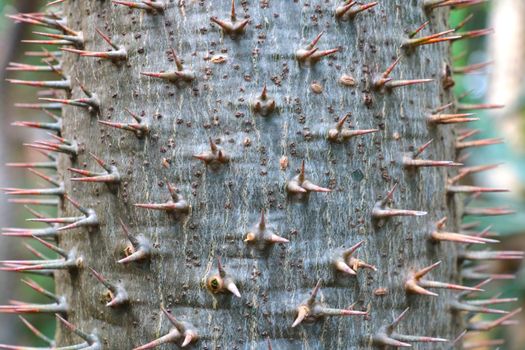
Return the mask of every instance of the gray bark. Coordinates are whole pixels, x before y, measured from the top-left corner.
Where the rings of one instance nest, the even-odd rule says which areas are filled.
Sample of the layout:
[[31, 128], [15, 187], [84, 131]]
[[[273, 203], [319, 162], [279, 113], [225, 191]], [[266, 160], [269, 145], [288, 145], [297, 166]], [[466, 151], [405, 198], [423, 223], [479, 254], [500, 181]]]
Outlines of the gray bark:
[[[408, 307], [410, 311], [397, 329], [400, 333], [454, 338], [459, 333], [458, 318], [446, 308], [451, 293], [441, 290], [438, 298], [407, 295], [402, 285], [410, 272], [441, 260], [442, 266], [430, 273], [434, 280], [458, 282], [456, 248], [450, 243], [433, 245], [427, 240], [437, 220], [449, 216], [448, 230], [458, 229], [455, 203], [445, 195], [446, 169], [428, 168], [408, 172], [401, 163], [403, 153], [434, 139], [423, 158], [454, 160], [454, 141], [452, 127], [431, 128], [424, 119], [430, 110], [451, 101], [451, 96], [442, 90], [440, 73], [449, 56], [447, 44], [430, 45], [407, 55], [400, 47], [408, 33], [430, 18], [417, 1], [386, 0], [351, 21], [338, 21], [333, 17], [338, 1], [249, 1], [237, 2], [238, 17], [251, 19], [245, 33], [234, 40], [209, 21], [211, 16], [229, 20], [230, 3], [215, 1], [174, 1], [165, 13], [156, 15], [113, 5], [108, 1], [70, 1], [65, 4], [68, 25], [83, 32], [88, 50], [107, 50], [107, 45], [94, 32], [97, 27], [127, 49], [129, 58], [123, 65], [67, 54], [64, 65], [73, 82], [75, 77], [100, 98], [102, 109], [98, 117], [76, 107], [64, 107], [64, 137], [77, 140], [84, 152], [74, 161], [62, 156], [61, 171], [69, 194], [83, 205], [96, 211], [101, 225], [90, 233], [84, 228], [61, 236], [60, 246], [77, 249], [84, 261], [111, 281], [123, 283], [131, 299], [130, 305], [115, 309], [104, 307], [104, 289], [85, 268], [75, 272], [60, 272], [57, 276], [57, 291], [65, 295], [72, 309], [68, 319], [84, 331], [97, 333], [106, 349], [132, 349], [169, 332], [170, 323], [160, 311], [162, 305], [178, 318], [193, 323], [202, 337], [193, 347], [212, 349], [265, 349], [268, 337], [275, 349], [370, 349], [372, 335]], [[306, 298], [320, 278], [323, 300], [332, 307], [370, 310], [370, 316], [332, 317], [291, 328], [299, 304]], [[115, 192], [105, 185], [70, 182], [69, 166], [97, 169], [88, 152], [115, 163], [124, 179]], [[366, 240], [356, 256], [378, 267], [377, 272], [360, 268], [356, 278], [335, 271], [329, 263], [331, 249], [354, 244]], [[126, 223], [133, 234], [146, 236], [156, 248], [149, 263], [116, 264], [126, 242], [118, 218]], [[400, 183], [394, 197], [394, 207], [429, 211], [425, 217], [388, 219], [379, 224], [370, 218], [375, 202], [384, 196], [394, 183]], [[404, 57], [392, 74], [395, 79], [435, 78], [431, 84], [397, 89], [389, 94], [371, 90], [373, 76], [384, 71], [399, 54]], [[263, 208], [269, 223], [290, 242], [261, 250], [243, 242], [246, 233], [257, 223]], [[133, 207], [134, 203], [165, 202], [170, 198], [165, 181], [173, 182], [192, 208], [190, 214], [177, 218], [167, 213]], [[297, 174], [303, 159], [306, 164], [306, 176], [314, 183], [334, 190], [330, 193], [311, 193], [306, 201], [293, 200], [285, 191], [285, 183]], [[139, 140], [133, 134], [99, 125], [97, 119], [125, 122], [132, 121], [123, 108], [146, 116], [151, 123], [151, 134]], [[176, 69], [168, 54], [172, 46], [196, 78], [192, 83], [175, 84], [139, 74]], [[353, 127], [360, 129], [380, 128], [380, 132], [353, 139], [344, 144], [329, 143], [326, 132], [346, 113]], [[235, 280], [242, 296], [239, 300], [231, 294], [211, 294], [206, 288], [206, 279], [217, 271], [217, 256]], [[325, 32], [318, 45], [321, 50], [340, 47], [341, 51], [311, 67], [298, 64], [294, 52], [308, 44], [321, 30]], [[208, 150], [208, 137], [212, 137], [232, 159], [216, 171], [191, 156]], [[265, 117], [253, 112], [249, 104], [261, 93], [264, 83], [277, 104], [277, 112]], [[446, 30], [447, 11], [433, 11], [428, 33]], [[59, 330], [59, 345], [78, 343], [77, 337]], [[352, 75], [358, 84], [353, 88], [338, 83], [342, 74]], [[209, 58], [220, 53], [228, 57], [225, 63], [213, 64]], [[317, 81], [325, 88], [321, 94], [312, 93], [310, 85]], [[61, 214], [68, 217], [79, 213], [67, 203]], [[282, 171], [279, 159], [288, 157], [289, 167]], [[389, 290], [383, 297], [373, 294], [379, 287]], [[71, 95], [81, 97], [77, 83]], [[415, 345], [419, 348], [441, 348], [435, 345]]]

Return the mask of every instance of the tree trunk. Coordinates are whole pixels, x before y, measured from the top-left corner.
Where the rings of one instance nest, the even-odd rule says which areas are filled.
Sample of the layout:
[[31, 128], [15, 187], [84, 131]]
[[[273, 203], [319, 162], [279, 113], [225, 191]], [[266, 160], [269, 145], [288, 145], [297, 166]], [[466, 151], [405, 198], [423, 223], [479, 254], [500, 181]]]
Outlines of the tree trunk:
[[[447, 176], [457, 171], [447, 167], [408, 167], [403, 161], [429, 140], [435, 140], [420, 157], [437, 160], [456, 159], [454, 127], [427, 123], [433, 110], [454, 100], [442, 84], [442, 69], [450, 61], [447, 43], [406, 49], [401, 47], [411, 32], [430, 19], [425, 35], [447, 30], [448, 9], [426, 11], [419, 1], [387, 0], [351, 18], [334, 16], [339, 1], [237, 1], [236, 24], [249, 19], [244, 31], [218, 27], [209, 18], [230, 19], [230, 4], [224, 1], [170, 1], [165, 12], [143, 11], [105, 1], [70, 0], [64, 3], [68, 26], [83, 33], [85, 50], [106, 51], [109, 45], [94, 30], [98, 29], [127, 52], [127, 60], [105, 60], [64, 53], [63, 70], [71, 81], [73, 98], [84, 98], [80, 83], [98, 99], [99, 111], [67, 105], [63, 109], [63, 137], [78, 142], [79, 156], [61, 155], [59, 168], [68, 196], [96, 213], [97, 224], [60, 233], [59, 247], [76, 253], [77, 267], [55, 273], [57, 294], [65, 296], [69, 307], [66, 318], [81, 330], [96, 335], [102, 349], [133, 349], [169, 333], [173, 326], [161, 309], [194, 326], [200, 338], [191, 345], [204, 349], [266, 349], [268, 339], [275, 349], [366, 349], [386, 345], [380, 331], [409, 307], [396, 329], [397, 333], [453, 339], [464, 329], [457, 314], [450, 312], [454, 291], [438, 289], [439, 298], [407, 293], [405, 282], [416, 271], [441, 260], [441, 264], [426, 276], [430, 280], [459, 283], [458, 246], [450, 242], [434, 243], [429, 239], [438, 221], [447, 216], [446, 232], [459, 232], [460, 207], [445, 189]], [[99, 172], [100, 168], [88, 152], [119, 169], [120, 183], [73, 182], [70, 167]], [[378, 269], [353, 266], [356, 276], [336, 270], [334, 260], [339, 248], [352, 246], [365, 241], [353, 255]], [[132, 251], [119, 220], [123, 221], [130, 234], [152, 244], [150, 257], [139, 262], [116, 263]], [[397, 57], [403, 57], [390, 76], [394, 79], [435, 79], [427, 84], [395, 88], [395, 81], [374, 89], [374, 82]], [[88, 266], [126, 291], [130, 302], [107, 308], [107, 289], [94, 278]], [[191, 208], [186, 212], [145, 209], [134, 204], [165, 203], [170, 199], [169, 182]], [[397, 183], [390, 207], [417, 210], [417, 216], [378, 217], [381, 202]], [[134, 121], [125, 109], [142, 117], [150, 132], [137, 133], [111, 127], [98, 121], [128, 123]], [[176, 82], [159, 79], [141, 73], [177, 70], [171, 48], [183, 63]], [[332, 308], [361, 310], [368, 315], [322, 317], [321, 301]], [[221, 279], [209, 280], [218, 273], [218, 257], [228, 275], [222, 282], [234, 281], [241, 298], [225, 289], [219, 294]], [[78, 344], [78, 336], [60, 327], [56, 338], [59, 346]], [[304, 161], [306, 179], [330, 191], [294, 193], [312, 188], [298, 176]], [[338, 142], [345, 131], [377, 129], [378, 131]], [[67, 199], [58, 214], [63, 217], [78, 216], [79, 212]], [[331, 141], [328, 133], [343, 116], [349, 116], [342, 131]], [[300, 54], [319, 33], [318, 51]], [[266, 241], [272, 231], [290, 242], [273, 244]], [[315, 303], [304, 304], [319, 281], [320, 290]], [[417, 349], [447, 348], [452, 345], [418, 343]], [[304, 323], [291, 327], [301, 310], [309, 311]], [[324, 58], [314, 60], [324, 49], [340, 49]], [[223, 151], [210, 152], [210, 140]], [[262, 211], [266, 217], [264, 230], [259, 224]], [[256, 242], [250, 242], [248, 232], [255, 233]], [[172, 338], [180, 346], [185, 336]], [[267, 97], [261, 95], [266, 84]]]

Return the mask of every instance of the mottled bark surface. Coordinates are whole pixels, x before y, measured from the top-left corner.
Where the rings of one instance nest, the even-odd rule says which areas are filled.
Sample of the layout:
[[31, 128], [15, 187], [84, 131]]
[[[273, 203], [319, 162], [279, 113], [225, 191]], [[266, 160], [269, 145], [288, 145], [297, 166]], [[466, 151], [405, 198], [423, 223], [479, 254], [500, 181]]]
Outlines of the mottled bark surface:
[[[113, 5], [108, 1], [70, 1], [65, 5], [69, 26], [83, 31], [88, 50], [107, 50], [107, 46], [95, 32], [97, 27], [128, 50], [129, 62], [120, 65], [67, 54], [64, 70], [98, 95], [102, 108], [98, 118], [77, 107], [64, 108], [64, 137], [78, 141], [84, 151], [73, 164], [64, 156], [61, 167], [68, 193], [84, 205], [96, 210], [101, 226], [89, 234], [84, 228], [62, 236], [61, 246], [78, 249], [85, 262], [110, 280], [122, 282], [131, 297], [131, 306], [114, 309], [104, 307], [104, 288], [85, 270], [58, 273], [57, 290], [66, 295], [73, 310], [68, 319], [85, 331], [96, 331], [106, 349], [131, 349], [168, 332], [170, 325], [159, 306], [170, 308], [175, 316], [194, 324], [202, 337], [194, 348], [223, 349], [266, 349], [266, 338], [270, 338], [275, 349], [371, 349], [371, 335], [409, 306], [409, 312], [398, 328], [401, 333], [455, 338], [460, 329], [447, 307], [450, 292], [440, 291], [440, 297], [407, 297], [402, 284], [410, 272], [442, 259], [442, 266], [431, 273], [433, 280], [458, 281], [454, 246], [449, 243], [434, 245], [427, 240], [437, 220], [448, 215], [450, 231], [458, 227], [452, 205], [445, 192], [446, 169], [405, 170], [401, 163], [402, 154], [434, 138], [424, 158], [453, 160], [454, 140], [451, 127], [430, 128], [424, 118], [430, 110], [452, 100], [441, 88], [441, 70], [448, 57], [448, 44], [430, 45], [407, 56], [399, 47], [409, 33], [430, 18], [418, 1], [385, 0], [372, 10], [345, 22], [334, 19], [335, 1], [245, 1], [237, 3], [238, 17], [251, 19], [245, 33], [234, 40], [209, 22], [211, 16], [229, 20], [230, 4], [226, 1], [177, 1], [161, 16]], [[322, 279], [321, 295], [330, 306], [344, 308], [356, 303], [355, 309], [370, 311], [370, 316], [334, 317], [291, 328], [298, 305], [308, 296], [318, 279]], [[115, 163], [124, 179], [115, 192], [103, 184], [72, 184], [66, 168], [72, 165], [93, 170], [97, 167], [87, 152]], [[122, 265], [116, 263], [126, 242], [118, 218], [124, 219], [133, 234], [149, 237], [156, 249], [150, 263]], [[354, 244], [361, 240], [367, 241], [356, 256], [378, 267], [378, 272], [360, 269], [356, 278], [336, 272], [329, 262], [331, 249]], [[378, 225], [370, 218], [373, 205], [397, 182], [394, 207], [429, 211], [427, 216], [415, 218], [395, 218]], [[265, 209], [269, 223], [291, 242], [260, 250], [243, 242], [246, 233], [259, 219], [261, 209]], [[392, 74], [395, 79], [436, 78], [431, 84], [402, 88], [386, 94], [373, 91], [370, 82], [400, 54], [406, 55]], [[165, 181], [173, 182], [192, 207], [190, 214], [177, 219], [167, 213], [135, 208], [133, 203], [164, 202], [170, 198]], [[286, 181], [296, 175], [304, 159], [308, 178], [318, 185], [332, 188], [332, 193], [312, 193], [306, 201], [293, 201], [285, 192]], [[151, 123], [151, 135], [139, 140], [130, 133], [98, 125], [97, 119], [125, 122], [131, 121], [124, 108], [145, 116]], [[205, 287], [206, 278], [217, 272], [217, 256], [233, 276], [242, 296], [239, 300], [231, 294], [211, 294]], [[298, 65], [294, 52], [308, 44], [321, 30], [326, 32], [317, 45], [321, 49], [340, 47], [341, 51], [311, 67]], [[140, 75], [140, 73], [176, 69], [169, 50], [174, 47], [186, 68], [197, 73], [194, 82], [175, 84]], [[380, 128], [380, 132], [338, 144], [328, 142], [326, 136], [337, 120], [347, 114], [352, 127], [363, 129]], [[231, 156], [231, 162], [215, 171], [191, 156], [209, 149], [209, 136]], [[261, 93], [264, 83], [277, 104], [277, 112], [265, 117], [253, 113], [249, 104]], [[427, 34], [446, 29], [447, 11], [434, 11]], [[342, 74], [352, 75], [358, 84], [353, 88], [338, 83]], [[57, 337], [60, 345], [78, 342], [63, 332]], [[309, 86], [315, 81], [325, 88], [321, 94], [313, 93]], [[213, 63], [210, 57], [221, 54], [227, 57], [225, 63]], [[79, 214], [67, 203], [63, 212], [66, 216]], [[279, 160], [288, 156], [289, 168], [282, 171]], [[389, 290], [383, 297], [373, 294], [378, 287]], [[415, 345], [419, 348], [438, 349], [440, 345]], [[72, 96], [82, 97], [77, 83]]]

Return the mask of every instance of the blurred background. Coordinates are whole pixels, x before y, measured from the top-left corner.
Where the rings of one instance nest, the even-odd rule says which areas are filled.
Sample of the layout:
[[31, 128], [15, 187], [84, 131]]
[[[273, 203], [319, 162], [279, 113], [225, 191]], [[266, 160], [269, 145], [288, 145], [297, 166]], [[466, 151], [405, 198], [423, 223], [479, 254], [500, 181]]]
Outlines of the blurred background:
[[[461, 103], [484, 103], [505, 104], [504, 108], [475, 112], [479, 120], [467, 127], [480, 129], [480, 138], [504, 137], [506, 143], [469, 151], [468, 165], [499, 164], [494, 170], [474, 174], [470, 181], [490, 187], [508, 187], [512, 192], [498, 195], [484, 195], [468, 206], [493, 207], [512, 209], [516, 211], [515, 215], [467, 218], [466, 222], [479, 221], [478, 227], [491, 226], [490, 231], [499, 235], [500, 244], [494, 250], [525, 250], [525, 0], [494, 0], [464, 9], [455, 9], [451, 15], [452, 28], [468, 19], [462, 31], [494, 27], [494, 33], [469, 40], [459, 40], [452, 45], [455, 84], [453, 88]], [[21, 87], [6, 83], [5, 78], [32, 79], [27, 72], [6, 72], [9, 62], [19, 62], [41, 64], [39, 57], [27, 57], [26, 51], [41, 50], [40, 46], [21, 44], [19, 40], [31, 37], [29, 26], [14, 23], [6, 15], [21, 12], [37, 12], [46, 1], [30, 0], [0, 0], [0, 118], [0, 187], [38, 187], [42, 180], [22, 169], [8, 168], [2, 164], [18, 161], [41, 161], [45, 158], [35, 158], [35, 152], [30, 152], [21, 144], [39, 139], [43, 132], [33, 129], [10, 126], [12, 122], [23, 120], [41, 121], [42, 113], [35, 110], [14, 107], [14, 103], [34, 102], [35, 89]], [[489, 287], [491, 295], [499, 293], [501, 298], [519, 296], [519, 306], [525, 306], [525, 270], [522, 263], [514, 260], [491, 262], [490, 270], [496, 273], [515, 273], [516, 279], [494, 281]], [[0, 313], [0, 343], [42, 346], [48, 345], [34, 335], [17, 317]], [[18, 281], [19, 277], [5, 272], [0, 272], [0, 304], [6, 304], [12, 299], [34, 302], [49, 302], [44, 297], [24, 286]], [[525, 312], [518, 316], [521, 320], [521, 326], [500, 327], [480, 337], [504, 340], [505, 344], [486, 348], [525, 350], [525, 332], [519, 332], [525, 324]], [[25, 220], [27, 212], [22, 205], [8, 205], [8, 200], [2, 191], [0, 195], [0, 227], [29, 227]], [[8, 237], [0, 237], [0, 260], [19, 258], [35, 258], [29, 250]], [[48, 336], [53, 337], [55, 322], [53, 318], [34, 315], [26, 318]], [[30, 277], [49, 290], [54, 291], [51, 279], [37, 275]], [[54, 216], [53, 210], [44, 206], [37, 209], [47, 216]], [[45, 80], [45, 74], [39, 74]]]

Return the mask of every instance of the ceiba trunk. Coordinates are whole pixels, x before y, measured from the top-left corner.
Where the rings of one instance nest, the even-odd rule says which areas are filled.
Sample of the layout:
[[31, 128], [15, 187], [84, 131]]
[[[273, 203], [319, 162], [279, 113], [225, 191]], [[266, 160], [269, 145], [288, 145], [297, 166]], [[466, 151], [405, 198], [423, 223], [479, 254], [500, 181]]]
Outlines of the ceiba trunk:
[[[405, 282], [413, 272], [441, 260], [441, 265], [430, 273], [432, 280], [459, 283], [456, 247], [451, 243], [430, 244], [429, 238], [440, 218], [448, 217], [447, 231], [458, 232], [458, 206], [445, 190], [447, 173], [455, 170], [441, 167], [405, 167], [402, 159], [430, 140], [434, 140], [420, 158], [439, 160], [455, 160], [453, 125], [431, 126], [426, 120], [431, 111], [454, 100], [441, 83], [442, 68], [450, 61], [448, 42], [408, 50], [401, 47], [411, 32], [430, 19], [426, 34], [447, 30], [448, 9], [426, 12], [420, 2], [384, 0], [377, 6], [352, 17], [333, 15], [340, 4], [333, 1], [238, 1], [234, 26], [222, 28], [209, 18], [230, 21], [230, 3], [214, 1], [170, 1], [164, 11], [145, 11], [103, 1], [66, 1], [64, 5], [68, 26], [83, 32], [86, 51], [107, 51], [110, 47], [95, 31], [96, 27], [127, 53], [127, 59], [110, 61], [65, 53], [64, 70], [73, 83], [72, 97], [84, 97], [76, 79], [98, 98], [100, 109], [94, 112], [72, 106], [63, 107], [63, 137], [78, 142], [80, 153], [76, 159], [61, 155], [60, 171], [64, 178], [66, 192], [83, 206], [95, 210], [100, 225], [89, 230], [84, 227], [60, 237], [60, 247], [77, 250], [85, 268], [57, 273], [57, 293], [66, 296], [71, 309], [67, 319], [83, 331], [96, 333], [105, 349], [132, 349], [167, 334], [173, 326], [160, 308], [170, 309], [173, 316], [194, 325], [200, 336], [195, 348], [220, 349], [266, 349], [268, 338], [275, 349], [372, 349], [373, 336], [409, 306], [409, 311], [397, 329], [400, 333], [453, 339], [461, 330], [458, 319], [447, 307], [453, 292], [439, 289], [439, 298], [406, 294]], [[321, 280], [317, 300], [333, 308], [368, 311], [368, 315], [334, 316], [305, 321], [292, 328], [299, 307]], [[88, 151], [117, 168], [122, 180], [116, 185], [72, 182], [68, 167], [101, 170]], [[333, 263], [336, 249], [365, 241], [353, 255], [378, 269], [357, 268], [355, 276], [338, 271]], [[129, 245], [119, 220], [123, 221], [131, 234], [151, 242], [151, 256], [142, 262], [118, 263]], [[397, 182], [390, 207], [429, 212], [422, 216], [372, 218], [374, 207]], [[374, 82], [397, 57], [403, 57], [390, 75], [394, 80], [432, 78], [432, 83], [389, 89], [374, 89]], [[107, 307], [106, 288], [89, 273], [88, 266], [127, 291], [130, 303], [117, 307]], [[172, 184], [191, 208], [185, 213], [151, 210], [133, 205], [140, 203], [164, 203], [171, 199], [167, 184]], [[98, 123], [102, 121], [134, 123], [126, 108], [149, 124], [149, 133], [142, 135]], [[306, 181], [332, 191], [296, 193], [287, 185], [299, 174], [304, 160]], [[223, 293], [213, 293], [220, 281], [209, 280], [218, 273], [217, 258], [239, 291], [240, 299], [223, 287]], [[328, 139], [328, 133], [342, 117], [347, 116], [343, 129], [379, 131], [357, 137]], [[261, 244], [260, 231], [274, 233], [290, 242]], [[59, 329], [58, 345], [78, 344], [76, 336]], [[176, 71], [169, 81], [140, 73]], [[59, 216], [78, 216], [78, 210], [66, 202]], [[183, 70], [178, 69], [171, 49], [175, 49]], [[336, 48], [332, 54], [315, 59], [322, 51]], [[254, 233], [259, 242], [246, 241], [248, 232]], [[417, 348], [437, 348], [439, 344], [418, 344]], [[261, 211], [265, 213], [265, 230], [260, 230]], [[210, 140], [223, 151], [210, 152]], [[315, 48], [308, 45], [322, 32]], [[268, 95], [260, 97], [265, 85]]]

